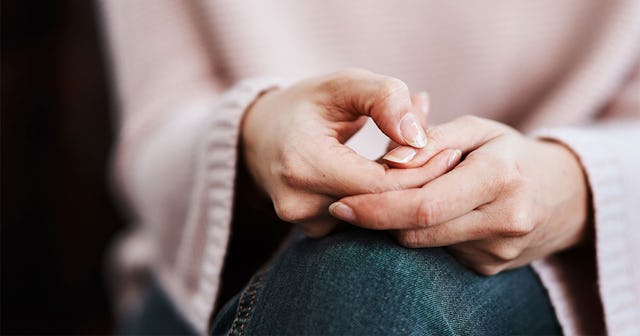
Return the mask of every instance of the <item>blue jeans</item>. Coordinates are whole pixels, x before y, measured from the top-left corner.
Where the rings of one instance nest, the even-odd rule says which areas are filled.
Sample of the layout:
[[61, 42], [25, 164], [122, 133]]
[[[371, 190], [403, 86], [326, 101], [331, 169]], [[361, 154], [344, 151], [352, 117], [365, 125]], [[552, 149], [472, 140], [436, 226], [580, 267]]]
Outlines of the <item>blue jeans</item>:
[[279, 334], [340, 334], [361, 335], [384, 334], [446, 335], [561, 334], [560, 329], [546, 292], [535, 273], [528, 267], [507, 271], [491, 277], [480, 276], [460, 265], [443, 249], [408, 249], [400, 247], [386, 233], [352, 229], [321, 239], [305, 239], [290, 246], [265, 269], [257, 273], [243, 291], [223, 307], [212, 323], [212, 334], [252, 335]]
[[399, 246], [385, 233], [351, 229], [319, 240], [304, 240], [291, 246], [264, 271], [257, 274], [242, 293], [224, 307], [213, 322], [214, 334], [357, 334], [473, 335], [536, 334], [557, 334], [561, 332], [546, 292], [534, 272], [528, 266], [489, 277], [479, 276], [459, 264], [443, 249], [406, 249]]

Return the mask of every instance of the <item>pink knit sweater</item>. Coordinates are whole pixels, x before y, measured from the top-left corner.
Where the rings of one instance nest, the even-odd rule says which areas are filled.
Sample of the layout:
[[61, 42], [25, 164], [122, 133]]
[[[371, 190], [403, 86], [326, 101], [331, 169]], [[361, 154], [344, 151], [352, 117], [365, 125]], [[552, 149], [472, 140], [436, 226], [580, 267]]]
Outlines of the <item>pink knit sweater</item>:
[[[428, 89], [433, 104], [429, 122], [435, 124], [467, 113], [502, 121], [534, 136], [553, 138], [571, 147], [582, 161], [593, 196], [596, 231], [596, 258], [566, 252], [533, 263], [548, 291], [565, 334], [597, 333], [605, 322], [607, 332], [616, 335], [640, 335], [640, 155], [637, 151], [640, 141], [640, 0], [585, 1], [567, 0], [455, 2], [446, 0], [373, 2], [361, 0], [279, 1], [131, 1], [103, 0], [104, 19], [111, 49], [121, 113], [118, 122], [119, 140], [115, 154], [116, 176], [138, 225], [119, 248], [123, 265], [130, 266], [145, 256], [175, 304], [199, 332], [205, 332], [217, 293], [230, 229], [239, 124], [243, 112], [261, 91], [274, 85], [285, 86], [293, 80], [355, 66], [403, 79], [413, 91]], [[370, 125], [350, 143], [365, 156], [374, 157], [385, 149], [385, 139]]]

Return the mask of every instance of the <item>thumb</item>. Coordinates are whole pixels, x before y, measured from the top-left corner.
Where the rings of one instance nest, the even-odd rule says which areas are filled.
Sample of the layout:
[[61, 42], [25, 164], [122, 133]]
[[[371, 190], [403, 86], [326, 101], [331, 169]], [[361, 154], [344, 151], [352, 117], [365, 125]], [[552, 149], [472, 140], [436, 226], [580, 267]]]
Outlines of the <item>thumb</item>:
[[[412, 97], [413, 108], [417, 110], [417, 115], [420, 121], [420, 124], [423, 129], [427, 129], [427, 119], [430, 109], [430, 97], [426, 91], [422, 91]], [[390, 140], [390, 141], [387, 147], [387, 152], [388, 152], [400, 146], [396, 141]]]
[[[333, 96], [332, 103], [338, 110], [350, 114], [350, 118], [363, 115], [371, 117], [381, 131], [398, 144], [411, 146], [417, 148], [422, 148], [426, 145], [427, 137], [421, 124], [422, 114], [421, 107], [413, 105], [408, 86], [398, 79], [373, 73], [369, 71], [357, 69], [350, 69], [333, 74], [329, 79], [330, 84], [324, 87], [329, 87]], [[337, 121], [345, 121], [338, 113], [337, 118], [342, 119]]]
[[500, 135], [508, 133], [518, 133], [513, 128], [501, 123], [487, 119], [471, 116], [463, 116], [449, 122], [429, 128], [429, 144], [420, 150], [416, 150], [407, 146], [400, 146], [387, 153], [383, 158], [388, 165], [395, 168], [405, 168], [418, 167], [426, 163], [433, 156], [444, 149], [449, 148], [458, 148], [465, 154], [472, 151]]

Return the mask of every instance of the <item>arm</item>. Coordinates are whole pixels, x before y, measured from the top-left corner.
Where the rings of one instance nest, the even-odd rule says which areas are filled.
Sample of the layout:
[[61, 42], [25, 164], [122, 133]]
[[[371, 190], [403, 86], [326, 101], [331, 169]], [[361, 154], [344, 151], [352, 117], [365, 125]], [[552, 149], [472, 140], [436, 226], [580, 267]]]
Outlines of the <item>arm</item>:
[[[465, 264], [483, 274], [491, 274], [532, 262], [547, 284], [559, 315], [571, 316], [576, 325], [563, 326], [568, 333], [580, 332], [581, 328], [598, 322], [598, 313], [588, 309], [602, 302], [607, 328], [612, 331], [628, 330], [632, 334], [640, 313], [640, 269], [638, 265], [640, 230], [640, 212], [638, 208], [640, 201], [640, 157], [636, 153], [640, 138], [639, 71], [636, 67], [625, 86], [589, 125], [541, 130], [536, 133], [537, 138], [526, 137], [512, 129], [491, 121], [470, 117], [433, 127], [428, 131], [429, 145], [423, 149], [408, 163], [389, 163], [407, 167], [420, 164], [440, 148], [461, 148], [467, 157], [451, 172], [417, 189], [347, 197], [330, 207], [333, 215], [361, 226], [377, 229], [394, 229], [400, 242], [411, 247], [447, 246]], [[588, 238], [595, 225], [599, 292], [594, 292], [595, 280], [588, 277], [596, 265], [588, 259], [576, 258], [574, 253], [561, 253], [583, 245], [582, 256], [593, 254], [594, 242]], [[383, 204], [398, 204], [391, 213]]]
[[[640, 63], [637, 63], [627, 82], [602, 111], [599, 120], [586, 127], [573, 127], [542, 129], [535, 132], [535, 136], [563, 143], [575, 153], [584, 169], [592, 196], [593, 222], [595, 233], [595, 250], [592, 254], [597, 266], [597, 289], [579, 276], [595, 266], [580, 264], [572, 254], [551, 256], [533, 264], [539, 274], [549, 282], [557, 285], [556, 291], [551, 290], [549, 295], [560, 295], [573, 292], [592, 293], [602, 306], [607, 328], [610, 332], [635, 334], [639, 331], [635, 329], [640, 316], [640, 267], [638, 261], [640, 254], [640, 209], [640, 157], [637, 153], [640, 142]], [[555, 308], [560, 314], [580, 316], [581, 299], [575, 299]], [[575, 331], [578, 326], [569, 326]], [[583, 287], [582, 291], [574, 290]]]
[[384, 132], [399, 144], [423, 146], [424, 133], [414, 112], [416, 102], [412, 101], [408, 88], [400, 81], [358, 69], [307, 80], [280, 90], [267, 90], [282, 85], [262, 79], [244, 81], [224, 91], [223, 79], [215, 76], [214, 61], [199, 34], [192, 8], [184, 1], [152, 1], [141, 7], [140, 2], [106, 1], [105, 5], [123, 114], [121, 118], [119, 140], [116, 156], [117, 174], [127, 196], [153, 247], [155, 274], [179, 310], [198, 331], [204, 332], [216, 297], [230, 229], [239, 139], [242, 144], [248, 169], [257, 183], [273, 200], [276, 212], [282, 219], [303, 225], [310, 235], [323, 235], [331, 228], [325, 221], [330, 218], [325, 208], [333, 199], [347, 194], [420, 185], [448, 169], [447, 151], [443, 151], [433, 165], [417, 168], [417, 173], [402, 169], [385, 169], [383, 165], [364, 159], [344, 145], [345, 141], [363, 125], [363, 116], [371, 116]]
[[104, 0], [102, 4], [116, 82], [120, 115], [117, 123], [118, 135], [114, 159], [116, 180], [144, 234], [138, 236], [149, 240], [155, 273], [181, 312], [197, 329], [203, 331], [215, 298], [217, 285], [228, 236], [235, 170], [236, 147], [241, 117], [246, 108], [260, 92], [281, 83], [276, 80], [258, 78], [242, 82], [230, 88], [225, 85], [226, 80], [217, 75], [216, 63], [198, 26], [191, 1], [118, 1]]

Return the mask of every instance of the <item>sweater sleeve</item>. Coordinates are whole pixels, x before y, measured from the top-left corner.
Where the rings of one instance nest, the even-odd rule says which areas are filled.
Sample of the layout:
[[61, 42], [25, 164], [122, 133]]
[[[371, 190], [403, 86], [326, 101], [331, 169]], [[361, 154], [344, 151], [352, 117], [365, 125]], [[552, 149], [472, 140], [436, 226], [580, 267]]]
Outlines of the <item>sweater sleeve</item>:
[[[587, 177], [592, 196], [593, 219], [595, 227], [595, 252], [589, 260], [589, 255], [578, 255], [574, 252], [562, 253], [534, 263], [536, 269], [545, 283], [561, 321], [567, 321], [567, 325], [563, 325], [564, 333], [571, 334], [592, 333], [596, 324], [599, 309], [603, 310], [606, 329], [609, 334], [623, 335], [640, 335], [639, 323], [640, 319], [640, 241], [640, 156], [637, 151], [640, 144], [640, 66], [637, 66], [627, 83], [602, 111], [598, 120], [584, 127], [570, 127], [543, 129], [534, 132], [535, 136], [554, 140], [563, 143], [573, 150], [580, 160]], [[593, 309], [593, 302], [601, 307]]]
[[[182, 314], [198, 332], [205, 333], [216, 296], [229, 233], [233, 196], [239, 126], [242, 114], [259, 94], [270, 87], [284, 85], [278, 78], [250, 78], [228, 86], [217, 61], [198, 24], [197, 10], [191, 1], [155, 0], [150, 2], [102, 0], [104, 25], [108, 38], [119, 104], [118, 133], [114, 159], [115, 179], [141, 234], [132, 235], [146, 240], [143, 245], [149, 247], [147, 255], [158, 280]], [[124, 259], [131, 257], [125, 252], [117, 251]]]

